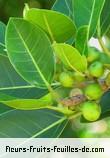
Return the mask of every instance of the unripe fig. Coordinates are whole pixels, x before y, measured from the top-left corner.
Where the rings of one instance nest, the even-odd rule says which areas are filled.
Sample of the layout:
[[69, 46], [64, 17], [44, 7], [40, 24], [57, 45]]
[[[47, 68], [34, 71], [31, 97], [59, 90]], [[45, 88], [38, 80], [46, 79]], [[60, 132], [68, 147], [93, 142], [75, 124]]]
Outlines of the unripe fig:
[[89, 70], [90, 75], [94, 77], [98, 77], [97, 78], [102, 76], [104, 72], [104, 68], [102, 63], [97, 61], [94, 62], [90, 65], [88, 70]]
[[66, 87], [70, 88], [68, 87], [73, 87], [73, 85], [74, 81], [72, 77], [69, 73], [66, 72], [62, 72], [59, 77], [59, 80], [62, 85], [62, 86]]
[[83, 91], [82, 90], [78, 88], [75, 88], [70, 91], [70, 95], [69, 96], [71, 97], [79, 95], [83, 95]]
[[88, 55], [87, 60], [88, 62], [92, 62], [98, 60], [100, 56], [100, 55], [99, 51], [95, 48], [93, 47], [89, 47], [88, 51]]
[[84, 102], [81, 106], [82, 106], [82, 114], [85, 119], [89, 121], [95, 121], [99, 119], [101, 112], [101, 107], [97, 104], [94, 102], [86, 101], [88, 102]]
[[109, 86], [110, 88], [110, 71], [107, 76], [105, 81], [107, 86]]
[[73, 77], [77, 82], [81, 82], [85, 81], [85, 77], [80, 74], [81, 73], [75, 72], [73, 73]]
[[89, 85], [85, 88], [85, 96], [90, 100], [97, 100], [102, 96], [103, 92], [101, 86], [98, 84], [94, 83]]

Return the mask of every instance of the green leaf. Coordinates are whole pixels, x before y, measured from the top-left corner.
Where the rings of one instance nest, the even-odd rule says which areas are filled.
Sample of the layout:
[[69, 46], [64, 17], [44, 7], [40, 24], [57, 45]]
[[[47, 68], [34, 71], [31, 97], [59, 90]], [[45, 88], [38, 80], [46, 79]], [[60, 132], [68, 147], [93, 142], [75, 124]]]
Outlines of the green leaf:
[[54, 10], [62, 13], [68, 16], [72, 19], [73, 19], [73, 13], [72, 4], [72, 0], [56, 0], [52, 8], [52, 10]]
[[73, 122], [69, 121], [61, 135], [60, 138], [78, 138], [79, 136], [79, 130], [77, 128], [72, 128], [75, 126], [75, 127], [76, 127], [77, 123], [76, 124], [76, 126], [75, 124], [76, 121]]
[[0, 44], [0, 54], [5, 55], [7, 54], [6, 49], [4, 45]]
[[68, 40], [72, 37], [75, 37], [76, 32], [76, 28], [74, 24], [71, 19], [66, 16], [65, 15], [51, 10], [37, 9], [31, 9], [26, 12], [25, 19], [29, 21], [37, 26], [39, 26], [48, 34], [52, 41], [63, 42], [67, 41]]
[[109, 91], [105, 92], [105, 93], [101, 98], [100, 103], [102, 111], [102, 113], [105, 113], [109, 111], [110, 113], [110, 98], [109, 100], [110, 96], [110, 91]]
[[77, 48], [81, 55], [86, 55], [87, 57], [88, 47], [88, 41], [87, 37], [88, 39], [87, 33], [88, 35], [88, 27], [87, 26], [83, 26], [79, 28], [76, 36], [76, 40], [75, 47]]
[[81, 73], [85, 72], [87, 68], [87, 63], [86, 58], [85, 56], [81, 56], [77, 49], [76, 49], [73, 47], [67, 44], [65, 44], [59, 43], [61, 44], [54, 43], [53, 46], [54, 49], [56, 54], [64, 64], [73, 70], [77, 71]]
[[101, 34], [102, 36], [107, 32], [110, 27], [110, 11], [109, 13], [110, 7], [110, 1], [109, 0], [105, 0], [105, 3], [102, 11], [100, 20], [101, 28]]
[[0, 103], [0, 117], [4, 114], [8, 113], [9, 111], [13, 111], [13, 109], [7, 106], [4, 106], [4, 104]]
[[32, 138], [52, 138], [59, 137], [67, 124], [67, 118], [63, 115], [50, 110], [41, 110], [27, 111], [8, 109], [6, 109], [2, 111], [0, 115], [0, 137], [3, 138], [30, 138], [26, 140], [29, 141], [31, 137]]
[[16, 99], [35, 99], [40, 98], [47, 93], [47, 90], [41, 89], [39, 89], [34, 86], [28, 84], [25, 80], [21, 78], [12, 66], [7, 56], [4, 56], [0, 54], [0, 101], [4, 101]]
[[[99, 18], [104, 5], [105, 0], [90, 0], [92, 1], [88, 0], [68, 0], [60, 1], [62, 0], [57, 0], [53, 6], [52, 9], [60, 12], [63, 13], [71, 18], [75, 23], [78, 28], [82, 27], [84, 25], [88, 25], [89, 27], [89, 37], [93, 35], [95, 33], [97, 26], [98, 20]], [[103, 15], [105, 14], [105, 10], [109, 15], [109, 13], [108, 9], [105, 9], [104, 8]], [[106, 8], [107, 3], [106, 5], [105, 3], [105, 8]], [[105, 16], [103, 16], [104, 18], [105, 20]], [[108, 6], [109, 8], [109, 5]]]
[[[101, 109], [101, 115], [99, 119], [97, 121], [101, 120], [107, 117], [110, 117], [110, 98], [109, 100], [110, 96], [110, 90], [106, 92], [105, 92], [103, 96], [102, 95], [99, 105], [100, 103]], [[88, 121], [82, 116], [80, 120], [82, 123], [92, 123]]]
[[6, 45], [5, 44], [5, 35], [6, 25], [0, 21], [0, 44]]
[[[4, 103], [4, 104], [17, 109], [28, 110], [38, 109], [48, 107], [46, 106], [52, 105], [52, 101], [51, 96], [50, 94], [46, 95], [45, 95], [48, 91], [43, 89], [39, 89], [35, 87], [30, 85], [20, 77], [12, 66], [7, 56], [2, 56], [0, 53], [0, 102]], [[37, 99], [38, 98], [40, 99]]]
[[[73, 19], [73, 15], [72, 4], [72, 0], [66, 0], [60, 1], [62, 0], [56, 0], [53, 6], [52, 5], [52, 10], [57, 11], [64, 14], [70, 18], [71, 18], [72, 21]], [[73, 36], [72, 38], [67, 41], [66, 42], [66, 43], [71, 45], [74, 41], [75, 40]]]
[[6, 25], [0, 21], [0, 53], [3, 53], [1, 54], [6, 55], [5, 44], [5, 35]]
[[48, 95], [42, 97], [39, 99], [17, 99], [9, 101], [2, 101], [3, 104], [4, 102], [4, 104], [9, 106], [13, 108], [24, 110], [31, 110], [40, 109], [48, 107], [53, 104], [52, 98], [50, 94], [46, 94]]
[[8, 53], [9, 59], [10, 57], [11, 62], [16, 70], [25, 80], [33, 85], [37, 86], [35, 87], [44, 88], [49, 87], [53, 79], [54, 72], [55, 66], [53, 51], [51, 47], [51, 44], [47, 36], [39, 27], [35, 26], [29, 22], [19, 18], [11, 18], [8, 23], [7, 27], [6, 36], [6, 45]]
[[91, 37], [96, 31], [97, 26], [100, 15], [104, 5], [105, 0], [73, 0], [73, 11], [74, 19], [75, 23], [78, 28], [84, 25], [88, 25], [88, 33], [89, 31], [88, 37]]

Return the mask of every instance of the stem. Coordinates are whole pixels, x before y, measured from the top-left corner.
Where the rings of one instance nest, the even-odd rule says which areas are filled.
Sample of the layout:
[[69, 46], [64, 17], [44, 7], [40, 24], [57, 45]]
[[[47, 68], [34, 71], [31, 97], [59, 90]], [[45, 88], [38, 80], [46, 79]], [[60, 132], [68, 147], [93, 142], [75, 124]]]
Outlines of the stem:
[[98, 21], [97, 32], [98, 40], [101, 47], [104, 52], [107, 56], [110, 56], [110, 53], [108, 49], [106, 48], [101, 36], [101, 32], [100, 23], [100, 17]]
[[61, 83], [59, 82], [54, 82], [56, 83], [52, 83], [52, 86], [61, 86]]
[[70, 116], [74, 114], [76, 112], [74, 111], [73, 111], [63, 107], [64, 108], [52, 106], [49, 106], [46, 108], [57, 111], [58, 112], [60, 112], [67, 116]]
[[79, 112], [69, 117], [69, 120], [75, 119], [75, 118], [80, 116], [82, 113], [83, 112]]
[[54, 91], [50, 85], [47, 86], [49, 87], [47, 87], [52, 96], [57, 103], [60, 103], [60, 98], [58, 94]]
[[102, 49], [106, 55], [110, 56], [110, 52], [109, 51], [105, 46], [103, 41], [101, 37], [99, 38], [98, 39], [99, 43]]

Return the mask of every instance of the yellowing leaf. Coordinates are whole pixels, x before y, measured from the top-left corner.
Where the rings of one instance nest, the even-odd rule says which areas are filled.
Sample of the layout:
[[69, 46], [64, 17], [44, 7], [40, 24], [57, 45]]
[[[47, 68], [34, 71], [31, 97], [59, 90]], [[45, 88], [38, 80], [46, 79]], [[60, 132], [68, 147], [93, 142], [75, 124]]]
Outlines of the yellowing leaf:
[[52, 39], [50, 40], [60, 42], [64, 42], [66, 41], [72, 37], [74, 37], [76, 33], [76, 28], [74, 22], [72, 22], [72, 20], [67, 16], [58, 12], [50, 10], [40, 9], [29, 9], [26, 13], [24, 18], [34, 24], [41, 27], [47, 34]]
[[64, 64], [72, 69], [81, 73], [85, 72], [87, 68], [87, 61], [85, 56], [81, 56], [81, 55], [76, 48], [73, 47], [67, 44], [63, 44], [61, 43], [59, 44], [55, 43], [54, 42], [53, 47], [55, 51], [55, 53], [60, 59]]

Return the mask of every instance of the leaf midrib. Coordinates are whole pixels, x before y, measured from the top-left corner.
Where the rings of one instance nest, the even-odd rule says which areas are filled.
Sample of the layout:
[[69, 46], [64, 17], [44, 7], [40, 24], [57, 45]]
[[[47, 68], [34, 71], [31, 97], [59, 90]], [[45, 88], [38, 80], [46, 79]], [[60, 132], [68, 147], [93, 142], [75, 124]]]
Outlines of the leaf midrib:
[[[96, 0], [94, 0], [93, 3], [91, 14], [89, 22], [88, 29], [87, 39], [89, 39], [90, 28], [91, 26], [92, 19], [94, 12]], [[103, 0], [103, 4], [104, 6], [105, 1], [106, 0]], [[102, 11], [103, 5], [101, 9]], [[101, 15], [101, 11], [100, 12]]]
[[4, 90], [8, 90], [21, 89], [34, 88], [36, 88], [36, 86], [28, 85], [30, 86], [20, 86], [8, 87], [0, 88], [0, 91]]
[[90, 29], [91, 24], [93, 15], [94, 13], [94, 9], [96, 0], [93, 1], [93, 2], [91, 14], [88, 27], [87, 40], [89, 39]]
[[31, 138], [35, 138], [42, 134], [53, 127], [63, 122], [68, 118], [66, 117], [64, 117], [62, 118], [49, 126], [45, 128], [41, 131], [33, 135]]
[[[49, 126], [45, 128], [39, 132], [35, 134], [28, 139], [24, 142], [23, 143], [23, 144], [31, 140], [32, 139], [37, 137], [45, 132], [58, 125], [59, 124], [63, 123], [66, 119], [67, 121], [67, 122], [66, 122], [64, 127], [58, 136], [58, 138], [60, 134], [61, 134], [68, 122], [68, 121], [66, 116], [63, 117]], [[2, 116], [7, 114], [8, 113], [15, 111], [17, 110], [15, 108], [14, 110], [10, 110], [7, 112], [5, 112], [1, 114], [0, 115], [1, 118]]]
[[47, 89], [50, 85], [49, 84], [43, 75], [40, 69], [36, 63], [32, 55], [31, 54], [29, 49], [24, 40], [22, 36], [18, 30], [15, 24], [14, 23], [14, 21], [11, 22], [13, 22], [13, 26], [14, 26], [16, 31], [17, 31], [18, 35], [23, 43], [24, 46], [29, 54], [30, 57], [35, 67], [39, 73], [42, 79], [47, 87]]
[[82, 75], [83, 74], [79, 71], [74, 67], [73, 68], [73, 64], [72, 66], [65, 54], [63, 48], [61, 49], [63, 53], [63, 55], [64, 57], [70, 67], [75, 71]]
[[43, 15], [43, 18], [46, 26], [53, 42], [54, 40], [55, 42], [53, 34], [51, 30], [50, 26], [46, 17], [44, 13]]

